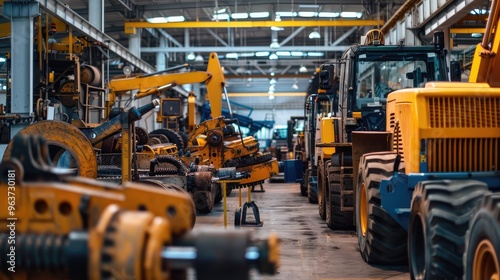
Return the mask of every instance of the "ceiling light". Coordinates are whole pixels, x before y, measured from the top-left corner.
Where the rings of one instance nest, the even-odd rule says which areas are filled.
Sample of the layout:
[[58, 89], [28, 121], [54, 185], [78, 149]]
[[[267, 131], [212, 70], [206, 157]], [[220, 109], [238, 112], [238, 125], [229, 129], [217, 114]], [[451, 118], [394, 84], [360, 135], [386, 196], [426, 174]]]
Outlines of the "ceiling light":
[[309, 35], [309, 39], [320, 39], [321, 37], [320, 33], [316, 30], [318, 29], [314, 29]]
[[257, 52], [256, 51], [255, 56], [260, 57], [269, 56], [269, 52]]
[[296, 84], [295, 82], [292, 86], [292, 89], [297, 90], [298, 88], [297, 82]]
[[274, 89], [271, 89], [271, 86], [268, 91], [268, 94], [274, 94]]
[[168, 22], [181, 22], [185, 21], [185, 17], [181, 15], [182, 16], [169, 16], [166, 18]]
[[285, 28], [281, 27], [272, 26], [270, 29], [274, 31], [283, 31], [284, 29]]
[[300, 73], [304, 73], [308, 72], [308, 70], [305, 66], [301, 65], [300, 69], [299, 67], [299, 71]]
[[337, 17], [341, 14], [337, 12], [319, 12], [318, 17], [330, 18]]
[[301, 11], [303, 12], [298, 12], [298, 15], [301, 17], [312, 17], [317, 16], [317, 13], [316, 12], [306, 11]]
[[234, 19], [247, 19], [248, 17], [248, 13], [234, 13], [230, 15], [232, 16], [231, 17]]
[[357, 12], [341, 12], [340, 15], [341, 17], [346, 18], [361, 18], [362, 14], [363, 13]]
[[188, 60], [194, 60], [196, 57], [194, 53], [192, 52], [188, 54], [186, 58]]
[[148, 18], [147, 21], [151, 23], [164, 23], [168, 22], [166, 17], [155, 17], [153, 18]]
[[275, 85], [270, 85], [269, 90], [269, 92], [273, 92], [274, 94], [275, 89]]
[[273, 53], [269, 55], [269, 59], [271, 60], [275, 60], [279, 58], [277, 54], [275, 53]]
[[276, 53], [279, 57], [284, 56], [290, 56], [290, 52], [288, 51], [277, 51]]
[[240, 52], [239, 57], [253, 57], [255, 54], [252, 52], [248, 53], [241, 53]]
[[293, 17], [297, 16], [297, 13], [295, 12], [276, 12], [276, 16], [283, 17]]
[[473, 33], [472, 32], [471, 37], [475, 38], [479, 38], [483, 37], [483, 34], [481, 33]]
[[204, 61], [203, 55], [202, 57], [199, 53], [195, 58], [194, 61], [200, 62]]
[[216, 14], [214, 15], [213, 16], [213, 20], [225, 20], [229, 19], [229, 15], [227, 14]]
[[303, 56], [303, 52], [299, 51], [292, 51], [291, 54], [291, 56], [298, 57], [299, 57]]
[[316, 57], [320, 57], [324, 56], [324, 53], [322, 52], [308, 52], [307, 55], [309, 56]]
[[267, 97], [271, 100], [272, 100], [276, 97], [272, 94]]
[[280, 45], [277, 41], [273, 40], [274, 41], [270, 44], [270, 48], [271, 48], [275, 49], [280, 47]]
[[252, 12], [251, 14], [250, 12], [250, 17], [253, 18], [264, 18], [269, 17], [269, 12]]
[[0, 57], [0, 62], [4, 62], [7, 60], [3, 57]]
[[275, 21], [279, 22], [280, 20], [281, 22], [281, 17], [282, 16], [278, 15], [275, 17]]
[[227, 53], [226, 56], [226, 58], [237, 59], [238, 59], [238, 54], [236, 53]]
[[274, 78], [272, 78], [269, 83], [271, 84], [269, 85], [273, 85], [277, 83], [276, 79]]

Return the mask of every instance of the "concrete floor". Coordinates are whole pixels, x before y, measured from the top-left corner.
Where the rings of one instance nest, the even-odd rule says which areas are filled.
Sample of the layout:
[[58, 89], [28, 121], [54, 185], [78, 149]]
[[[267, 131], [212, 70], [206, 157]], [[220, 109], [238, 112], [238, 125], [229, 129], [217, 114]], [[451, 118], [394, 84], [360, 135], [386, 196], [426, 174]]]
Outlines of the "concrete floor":
[[[251, 279], [294, 280], [331, 279], [349, 279], [353, 280], [370, 279], [387, 279], [394, 280], [411, 279], [406, 266], [384, 267], [368, 265], [362, 259], [357, 247], [357, 238], [355, 232], [337, 231], [330, 230], [324, 221], [319, 217], [317, 204], [310, 204], [306, 197], [301, 196], [298, 183], [271, 183], [267, 182], [263, 186], [266, 192], [251, 192], [252, 197], [259, 209], [260, 216], [264, 223], [262, 227], [243, 227], [239, 230], [250, 230], [255, 238], [265, 237], [272, 232], [277, 233], [281, 241], [280, 267], [277, 274], [273, 276], [258, 275], [255, 271], [250, 272]], [[215, 204], [211, 214], [198, 214], [194, 231], [210, 228], [220, 228], [224, 230], [223, 203]], [[238, 190], [233, 190], [232, 194], [227, 198], [227, 225], [226, 230], [234, 230], [234, 211], [239, 208]], [[242, 189], [242, 197], [244, 203], [247, 196], [247, 189]]]

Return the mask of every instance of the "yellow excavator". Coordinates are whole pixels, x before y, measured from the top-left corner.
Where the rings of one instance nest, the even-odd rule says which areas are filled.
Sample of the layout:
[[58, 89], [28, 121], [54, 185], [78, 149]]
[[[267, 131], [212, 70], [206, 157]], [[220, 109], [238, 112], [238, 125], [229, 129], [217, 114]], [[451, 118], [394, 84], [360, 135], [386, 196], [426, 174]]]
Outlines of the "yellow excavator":
[[48, 156], [48, 147], [43, 137], [18, 135], [14, 137], [11, 155], [0, 163], [0, 189], [5, 196], [0, 208], [0, 252], [3, 256], [0, 265], [0, 279], [141, 279], [145, 280], [170, 279], [188, 279], [188, 269], [195, 269], [197, 279], [249, 279], [249, 271], [254, 268], [261, 274], [274, 275], [279, 267], [279, 238], [272, 234], [264, 238], [253, 239], [250, 232], [206, 231], [191, 232], [195, 221], [195, 208], [189, 195], [179, 188], [158, 189], [139, 183], [128, 182], [118, 186], [87, 178], [71, 176], [63, 170], [52, 165]]

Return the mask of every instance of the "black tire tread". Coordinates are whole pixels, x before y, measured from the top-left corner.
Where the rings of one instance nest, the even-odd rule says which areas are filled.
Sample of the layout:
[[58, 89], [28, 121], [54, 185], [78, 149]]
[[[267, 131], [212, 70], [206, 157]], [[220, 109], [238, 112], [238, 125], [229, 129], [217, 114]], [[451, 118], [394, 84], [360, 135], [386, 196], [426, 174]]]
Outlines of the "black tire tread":
[[[358, 184], [364, 180], [367, 187], [369, 208], [367, 236], [364, 238], [358, 229], [358, 242], [360, 246], [360, 252], [363, 258], [367, 263], [385, 265], [392, 265], [405, 264], [407, 261], [407, 232], [381, 207], [381, 197], [379, 191], [380, 182], [384, 179], [388, 178], [393, 175], [396, 152], [377, 152], [366, 154], [361, 157]], [[402, 162], [399, 166], [398, 171], [404, 172], [404, 165]]]
[[[425, 272], [428, 279], [461, 279], [463, 275], [463, 258], [465, 239], [465, 235], [469, 225], [470, 218], [477, 203], [488, 191], [487, 185], [479, 181], [469, 180], [440, 180], [438, 181], [425, 181], [418, 183], [413, 193], [412, 208], [414, 208], [414, 203], [419, 203], [421, 207], [425, 209], [421, 215], [425, 220], [425, 227], [426, 242], [425, 246], [426, 256], [417, 256], [410, 249], [409, 258], [422, 258], [429, 257], [425, 262]], [[420, 273], [417, 271], [413, 271], [410, 265], [410, 273]], [[412, 217], [414, 214], [412, 209]]]

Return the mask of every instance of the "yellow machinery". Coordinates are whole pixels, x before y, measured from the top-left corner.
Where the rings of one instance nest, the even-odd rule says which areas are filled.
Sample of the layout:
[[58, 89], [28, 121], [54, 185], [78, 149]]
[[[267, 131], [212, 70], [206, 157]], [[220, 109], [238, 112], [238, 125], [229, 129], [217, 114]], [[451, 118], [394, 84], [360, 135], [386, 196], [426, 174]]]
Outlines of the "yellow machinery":
[[16, 136], [11, 156], [0, 164], [0, 190], [7, 195], [0, 211], [0, 250], [3, 260], [0, 266], [0, 279], [187, 279], [187, 269], [194, 268], [199, 279], [249, 279], [249, 270], [253, 268], [264, 274], [274, 274], [279, 264], [279, 241], [274, 234], [262, 240], [252, 240], [249, 232], [208, 232], [190, 233], [195, 221], [195, 209], [190, 197], [183, 189], [174, 187], [166, 189], [156, 188], [136, 183], [126, 183], [120, 186], [111, 185], [86, 178], [69, 176], [59, 169], [49, 165], [48, 148], [42, 138]]
[[[492, 1], [487, 26], [482, 43], [477, 46], [471, 71], [469, 83], [445, 82], [428, 82], [424, 88], [403, 89], [390, 93], [387, 98], [387, 112], [385, 137], [387, 149], [361, 155], [356, 192], [356, 217], [358, 242], [363, 259], [369, 263], [390, 264], [406, 261], [408, 255], [411, 279], [498, 279], [500, 275], [500, 172], [500, 94], [498, 70], [500, 65], [497, 55], [500, 50], [500, 37], [498, 33], [500, 14], [499, 1]], [[369, 133], [358, 133], [356, 137], [363, 138], [365, 143], [372, 141], [376, 135]]]

